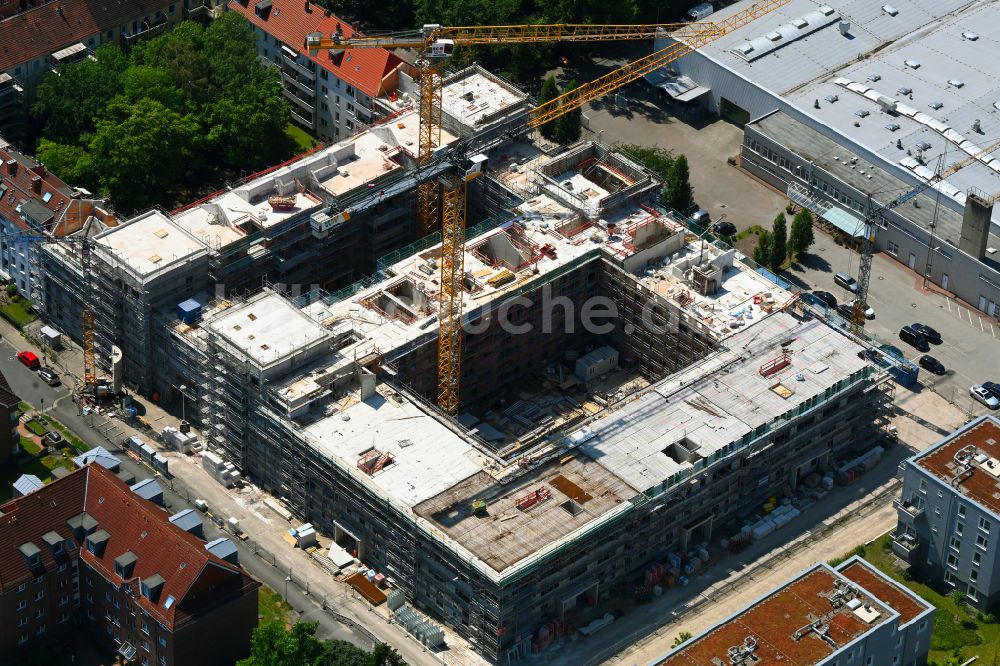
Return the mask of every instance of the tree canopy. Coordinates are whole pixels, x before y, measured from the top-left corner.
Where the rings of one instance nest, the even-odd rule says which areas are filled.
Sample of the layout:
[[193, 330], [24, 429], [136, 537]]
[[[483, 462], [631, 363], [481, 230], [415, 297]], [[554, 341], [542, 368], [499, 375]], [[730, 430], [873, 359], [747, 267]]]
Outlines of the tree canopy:
[[101, 46], [95, 53], [95, 59], [61, 66], [58, 75], [48, 75], [40, 85], [32, 112], [42, 128], [36, 154], [49, 169], [70, 183], [101, 192], [120, 211], [129, 212], [155, 205], [171, 207], [219, 187], [226, 179], [276, 163], [293, 155], [294, 145], [285, 132], [290, 116], [277, 72], [261, 64], [256, 55], [255, 38], [246, 19], [235, 13], [225, 13], [207, 26], [187, 21], [166, 35], [136, 45], [127, 55], [115, 46]]
[[406, 666], [406, 663], [394, 649], [384, 644], [378, 644], [370, 653], [346, 641], [340, 640], [323, 641], [315, 637], [316, 623], [297, 622], [289, 629], [280, 621], [272, 621], [259, 626], [254, 630], [251, 642], [251, 656], [238, 662], [236, 666]]
[[[577, 107], [552, 121], [553, 129], [553, 139], [561, 145], [568, 145], [580, 140], [582, 129], [582, 109]], [[577, 87], [576, 81], [570, 81], [562, 91], [563, 95], [572, 91]]]
[[665, 206], [685, 214], [694, 202], [687, 158], [683, 155], [679, 155], [673, 162], [667, 177], [662, 198]]
[[784, 213], [778, 213], [773, 222], [772, 234], [772, 241], [770, 251], [768, 264], [772, 271], [778, 271], [787, 257], [787, 225]]
[[788, 243], [790, 252], [798, 256], [806, 253], [814, 241], [813, 218], [809, 210], [803, 209], [794, 217], [789, 235], [789, 239]]

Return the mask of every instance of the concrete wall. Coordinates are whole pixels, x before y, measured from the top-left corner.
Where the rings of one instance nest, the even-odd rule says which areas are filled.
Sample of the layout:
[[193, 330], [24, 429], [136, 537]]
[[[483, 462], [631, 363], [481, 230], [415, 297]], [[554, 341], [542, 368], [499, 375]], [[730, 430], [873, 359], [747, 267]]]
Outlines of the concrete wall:
[[[808, 163], [805, 159], [757, 132], [753, 125], [747, 125], [741, 152], [741, 164], [744, 169], [785, 192], [789, 182], [810, 186], [803, 174], [811, 173], [818, 183], [825, 183], [836, 188], [853, 202], [847, 205], [858, 217], [864, 217], [863, 206], [867, 196], [824, 170]], [[946, 239], [935, 235], [934, 242], [935, 252], [931, 262], [930, 280], [968, 303], [992, 316], [1000, 316], [1000, 273], [995, 262], [987, 264], [964, 252], [954, 245], [959, 239]], [[912, 260], [914, 271], [923, 275], [927, 260], [931, 234], [903, 217], [906, 207], [900, 207], [883, 213], [888, 226], [879, 230], [876, 236], [876, 248], [908, 266]], [[772, 160], [752, 149], [751, 144], [769, 149], [777, 161]], [[843, 207], [844, 203], [816, 188], [813, 193]], [[786, 166], [780, 165], [783, 158]]]

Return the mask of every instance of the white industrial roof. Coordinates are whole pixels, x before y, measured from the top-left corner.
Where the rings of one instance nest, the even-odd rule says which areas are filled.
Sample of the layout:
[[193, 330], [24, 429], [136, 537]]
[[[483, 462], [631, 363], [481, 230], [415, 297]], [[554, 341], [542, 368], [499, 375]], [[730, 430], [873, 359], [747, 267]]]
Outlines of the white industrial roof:
[[[946, 151], [944, 169], [970, 154], [961, 147], [981, 149], [1000, 139], [1000, 70], [990, 65], [1000, 60], [1000, 4], [962, 0], [916, 0], [895, 5], [898, 10], [893, 16], [883, 9], [884, 0], [857, 0], [823, 3], [812, 0], [795, 0], [700, 49], [700, 53], [756, 85], [782, 97], [822, 125], [893, 164], [918, 176], [932, 174], [939, 156]], [[994, 167], [974, 162], [951, 177], [941, 191], [963, 204], [965, 191], [974, 186], [989, 194], [1000, 192], [1000, 161]], [[792, 35], [787, 27], [798, 17], [811, 15], [826, 3], [850, 26], [845, 36], [835, 20], [808, 34]], [[764, 56], [748, 61], [739, 46], [764, 40], [773, 46]], [[885, 113], [875, 99], [879, 94], [898, 102], [907, 113]], [[752, 3], [745, 0], [711, 15], [716, 23]], [[926, 143], [931, 147], [920, 151], [925, 167], [901, 166], [902, 160], [914, 161], [919, 145]], [[866, 96], [835, 82], [841, 77], [870, 90]], [[783, 38], [771, 43], [765, 36], [777, 29]], [[974, 121], [979, 120], [979, 131], [973, 130]]]

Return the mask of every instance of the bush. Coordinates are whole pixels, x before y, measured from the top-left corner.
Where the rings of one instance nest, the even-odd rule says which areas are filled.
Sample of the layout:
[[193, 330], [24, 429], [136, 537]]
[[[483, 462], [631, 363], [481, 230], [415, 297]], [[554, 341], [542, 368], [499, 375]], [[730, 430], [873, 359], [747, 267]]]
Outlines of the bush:
[[785, 210], [788, 215], [792, 215], [794, 212], [794, 205], [790, 202], [786, 205]]
[[7, 295], [10, 296], [17, 294], [17, 286], [13, 283], [5, 285], [4, 289]]

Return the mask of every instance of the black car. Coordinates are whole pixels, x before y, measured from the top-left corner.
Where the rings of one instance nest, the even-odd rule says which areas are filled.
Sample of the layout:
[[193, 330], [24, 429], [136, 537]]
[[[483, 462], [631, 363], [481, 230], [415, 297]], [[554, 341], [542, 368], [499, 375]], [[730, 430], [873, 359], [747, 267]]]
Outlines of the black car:
[[927, 325], [919, 323], [914, 323], [909, 327], [919, 332], [927, 339], [927, 341], [933, 344], [942, 344], [942, 338], [939, 332]]
[[48, 431], [44, 437], [44, 444], [58, 448], [66, 442], [64, 438], [58, 431]]
[[937, 359], [929, 355], [922, 355], [918, 362], [921, 367], [935, 374], [940, 375], [945, 374], [946, 370], [943, 364]]
[[990, 381], [985, 381], [980, 385], [993, 396], [1000, 400], [1000, 384]]
[[927, 340], [921, 332], [916, 330], [909, 326], [905, 326], [899, 331], [899, 336], [902, 341], [907, 343], [914, 347], [918, 350], [924, 352], [929, 351], [929, 346]]
[[716, 236], [723, 237], [727, 237], [735, 235], [737, 232], [735, 225], [730, 222], [722, 221], [715, 223], [712, 227], [713, 232]]
[[38, 376], [50, 386], [56, 386], [61, 383], [57, 373], [50, 368], [46, 367], [43, 367], [38, 370]]
[[843, 317], [848, 320], [853, 320], [853, 306], [848, 303], [842, 303], [837, 306], [837, 312]]
[[829, 292], [820, 290], [816, 290], [811, 293], [825, 303], [828, 307], [833, 308], [837, 308], [838, 302], [835, 296]]

